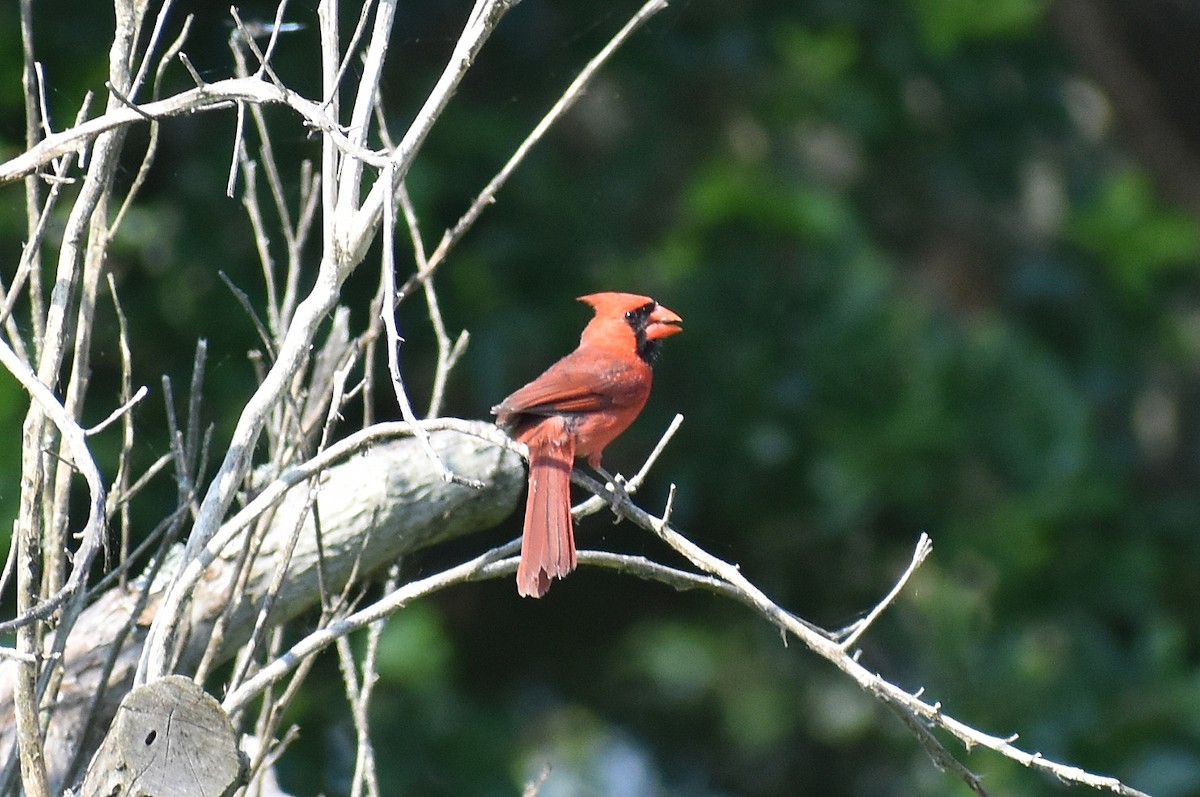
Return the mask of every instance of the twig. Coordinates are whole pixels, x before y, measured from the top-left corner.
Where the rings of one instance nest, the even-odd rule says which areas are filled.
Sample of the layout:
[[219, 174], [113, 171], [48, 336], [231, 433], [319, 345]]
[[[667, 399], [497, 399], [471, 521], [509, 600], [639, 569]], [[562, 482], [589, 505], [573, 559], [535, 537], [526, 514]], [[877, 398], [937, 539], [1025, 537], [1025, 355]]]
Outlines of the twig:
[[[624, 574], [628, 574], [645, 580], [658, 582], [679, 591], [703, 590], [728, 598], [737, 598], [737, 592], [731, 585], [715, 577], [670, 567], [641, 556], [586, 549], [580, 549], [577, 553], [578, 563], [609, 569]], [[514, 550], [519, 546], [514, 545]]]
[[[405, 135], [387, 160], [390, 170], [386, 179], [377, 180], [357, 213], [338, 233], [338, 248], [348, 253], [351, 260], [360, 261], [373, 238], [386, 204], [385, 198], [394, 194], [400, 182], [404, 180], [418, 151], [484, 44], [505, 13], [516, 4], [516, 0], [477, 0], [445, 68]], [[4, 172], [0, 167], [0, 183]]]
[[[254, 54], [260, 65], [256, 77], [265, 72], [275, 86], [282, 91], [289, 91], [270, 65], [268, 55], [259, 48], [255, 39], [247, 29], [242, 20], [236, 6], [230, 6], [230, 13], [233, 18], [237, 32], [241, 34], [240, 39]], [[286, 0], [283, 0], [277, 8], [276, 24], [272, 26], [269, 42], [268, 53], [273, 49], [280, 31], [279, 23], [286, 5]], [[231, 39], [239, 38], [231, 34]]]
[[173, 455], [169, 452], [162, 454], [132, 485], [120, 492], [110, 492], [108, 511], [110, 517], [115, 510], [124, 506], [149, 483], [149, 481], [173, 461]]
[[381, 277], [383, 288], [382, 320], [386, 334], [388, 368], [394, 392], [403, 418], [410, 426], [426, 454], [439, 470], [444, 480], [479, 488], [483, 485], [473, 480], [467, 479], [450, 471], [442, 461], [434, 449], [427, 433], [417, 420], [404, 384], [398, 361], [400, 345], [403, 341], [396, 326], [394, 289], [395, 279], [394, 256], [394, 231], [395, 225], [393, 196], [389, 194], [386, 199], [384, 217]]
[[84, 436], [91, 436], [101, 432], [110, 425], [127, 414], [128, 412], [148, 394], [148, 388], [142, 385], [133, 395], [101, 422], [83, 431]]
[[178, 58], [192, 78], [197, 89], [204, 89], [207, 85], [188, 57], [185, 52], [179, 52]]
[[179, 504], [190, 503], [194, 490], [188, 459], [184, 451], [184, 445], [176, 414], [173, 384], [169, 376], [164, 374], [161, 379], [162, 391], [167, 423], [168, 438], [171, 460], [174, 465], [177, 499]]
[[[159, 128], [157, 123], [153, 122], [149, 126], [149, 141], [141, 161], [137, 175], [123, 199], [120, 207], [114, 216], [110, 226], [113, 231], [118, 229], [146, 181], [157, 152], [159, 140]], [[190, 31], [193, 15], [189, 14], [185, 19], [178, 36], [168, 47], [159, 61], [155, 71], [153, 98], [158, 99], [164, 72], [167, 65], [181, 50]], [[168, 2], [160, 13], [156, 26], [155, 36], [159, 35], [159, 28], [165, 15]], [[140, 74], [135, 85], [141, 80]], [[137, 94], [135, 88], [131, 93]]]
[[[440, 414], [447, 381], [452, 370], [465, 350], [470, 337], [465, 329], [452, 344], [447, 332], [433, 281], [427, 279], [424, 284], [427, 308], [437, 347], [437, 359], [428, 408], [427, 417], [436, 417]], [[419, 273], [428, 269], [428, 263], [416, 213], [406, 183], [401, 182], [397, 195], [409, 233]]]
[[239, 101], [236, 105], [235, 118], [235, 124], [233, 138], [233, 146], [227, 178], [225, 194], [227, 198], [233, 198], [236, 188], [236, 180], [239, 166], [245, 158], [245, 116], [246, 104]]
[[138, 105], [128, 97], [109, 81], [105, 81], [105, 87], [107, 91], [124, 105], [146, 121], [152, 122], [156, 122], [157, 118]]
[[[367, 140], [369, 117], [377, 99], [384, 61], [391, 35], [397, 5], [395, 0], [381, 0], [377, 7], [371, 38], [363, 58], [362, 71], [347, 131], [348, 139], [363, 148]], [[357, 208], [361, 189], [362, 161], [350, 156], [343, 159], [338, 189], [338, 216], [348, 219]], [[334, 80], [340, 84], [347, 64], [365, 27], [366, 16], [371, 3], [365, 2], [345, 57]]]
[[[256, 164], [239, 148], [238, 158], [243, 178], [242, 204], [250, 224], [266, 289], [266, 309], [270, 335], [260, 331], [260, 338], [264, 338], [268, 353], [273, 351], [275, 342], [282, 333], [282, 325], [279, 315], [279, 298], [274, 273], [274, 263], [270, 253], [270, 239], [261, 211], [258, 197], [257, 174]], [[247, 308], [247, 314], [253, 319], [257, 317], [252, 308]], [[232, 290], [232, 284], [221, 271], [222, 278]], [[243, 303], [244, 293], [238, 291], [239, 301]]]
[[[736, 600], [750, 607], [764, 618], [800, 640], [811, 650], [832, 663], [867, 691], [885, 703], [941, 728], [960, 740], [968, 749], [977, 746], [985, 747], [1026, 766], [1049, 774], [1063, 781], [1105, 790], [1128, 797], [1149, 797], [1144, 793], [1122, 783], [1118, 779], [1094, 774], [1073, 766], [1051, 761], [1038, 753], [1029, 753], [1013, 746], [1013, 737], [999, 737], [982, 732], [946, 714], [939, 704], [929, 704], [869, 671], [826, 632], [782, 609], [742, 575], [737, 567], [722, 560], [696, 545], [666, 523], [633, 504], [627, 496], [611, 492], [590, 477], [577, 473], [575, 478], [596, 493], [610, 496], [615, 510], [641, 527], [657, 535], [701, 570], [711, 574], [729, 585]], [[974, 774], [962, 767], [953, 769], [957, 774], [968, 773], [965, 782], [974, 789], [977, 785]], [[934, 759], [940, 767], [946, 762]]]
[[851, 630], [839, 644], [843, 651], [849, 650], [877, 618], [897, 597], [913, 574], [933, 550], [932, 541], [926, 533], [921, 532], [911, 560], [908, 566], [886, 596], [861, 620], [853, 625]]
[[[225, 710], [232, 713], [240, 710], [268, 686], [285, 676], [303, 661], [346, 635], [390, 614], [412, 601], [454, 585], [478, 579], [484, 567], [496, 561], [496, 551], [489, 552], [430, 576], [405, 584], [378, 601], [349, 615], [345, 618], [307, 635], [228, 695], [222, 704]], [[515, 561], [508, 563], [509, 572], [515, 571]]]
[[[356, 667], [348, 639], [344, 637], [338, 640], [337, 648], [356, 735], [355, 768], [351, 788], [351, 797], [361, 797], [365, 785], [368, 797], [377, 797], [380, 793], [376, 772], [374, 748], [370, 736], [369, 711], [374, 688], [378, 680], [377, 665], [380, 639], [385, 626], [384, 621], [376, 621], [368, 626], [367, 644], [361, 667], [362, 674], [361, 681], [356, 674]], [[390, 569], [384, 587], [385, 594], [391, 592], [397, 587], [399, 566], [394, 564]]]
[[341, 131], [338, 124], [324, 109], [322, 104], [304, 98], [293, 92], [283, 92], [268, 81], [252, 77], [248, 78], [231, 78], [202, 85], [165, 99], [137, 105], [137, 111], [127, 106], [111, 109], [102, 115], [48, 136], [36, 145], [0, 165], [0, 185], [33, 173], [57, 157], [73, 152], [105, 132], [146, 121], [229, 107], [237, 102], [282, 104], [294, 111], [316, 130], [328, 137], [333, 146], [370, 164], [382, 168], [389, 162], [387, 156], [354, 146]]
[[970, 770], [953, 756], [917, 716], [906, 708], [890, 701], [884, 700], [885, 705], [902, 720], [938, 768], [953, 773], [973, 791], [981, 797], [990, 797], [982, 784], [982, 778]]
[[253, 325], [269, 357], [274, 358], [275, 354], [274, 347], [274, 342], [271, 335], [266, 326], [259, 317], [249, 297], [244, 291], [237, 287], [224, 271], [219, 269], [218, 276], [234, 296]]
[[401, 300], [419, 285], [428, 280], [442, 263], [449, 251], [473, 224], [484, 209], [495, 201], [496, 195], [528, 153], [544, 136], [547, 131], [574, 105], [596, 73], [631, 35], [652, 16], [667, 7], [667, 0], [649, 0], [581, 71], [552, 107], [517, 148], [507, 162], [479, 194], [456, 224], [446, 232], [430, 257], [427, 268], [412, 275], [397, 293]]
[[[339, 86], [353, 59], [370, 13], [375, 0], [366, 0], [362, 5], [354, 32], [346, 48], [345, 54], [333, 76], [332, 85]], [[331, 91], [327, 104], [333, 99], [334, 95]], [[382, 46], [386, 48], [386, 44]]]
[[[639, 488], [649, 472], [683, 423], [684, 418], [683, 414], [676, 414], [653, 449], [635, 475], [625, 482], [624, 490], [630, 495], [634, 494]], [[573, 508], [573, 514], [578, 519], [591, 515], [607, 507], [609, 503], [603, 495], [595, 493], [579, 505]]]
[[[130, 98], [136, 97], [146, 77], [155, 50], [160, 39], [172, 6], [173, 0], [164, 0], [155, 21], [155, 25], [148, 43], [141, 57], [141, 62], [136, 74], [129, 87], [128, 92]], [[169, 52], [159, 61], [168, 60], [171, 56]], [[187, 23], [185, 23], [184, 29], [186, 34]], [[190, 15], [186, 22], [190, 23]], [[179, 43], [183, 40], [180, 36]]]
[[83, 475], [89, 490], [89, 509], [87, 521], [80, 535], [82, 542], [74, 557], [73, 569], [62, 591], [63, 595], [73, 595], [83, 584], [94, 557], [105, 539], [105, 500], [107, 492], [98, 468], [87, 445], [85, 433], [50, 390], [18, 359], [13, 351], [4, 341], [0, 339], [0, 362], [20, 383], [56, 427], [66, 443], [74, 467]]

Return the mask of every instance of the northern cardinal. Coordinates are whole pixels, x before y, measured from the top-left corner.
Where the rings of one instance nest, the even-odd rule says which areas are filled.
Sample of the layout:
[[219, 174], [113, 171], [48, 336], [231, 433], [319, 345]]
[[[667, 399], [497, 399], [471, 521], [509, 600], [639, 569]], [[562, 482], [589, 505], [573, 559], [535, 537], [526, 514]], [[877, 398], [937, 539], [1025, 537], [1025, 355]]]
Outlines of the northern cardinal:
[[491, 408], [499, 423], [529, 448], [529, 482], [520, 561], [516, 578], [519, 595], [540, 598], [549, 588], [551, 578], [563, 578], [577, 566], [570, 504], [570, 475], [575, 457], [585, 457], [593, 468], [599, 470], [603, 449], [629, 426], [644, 407], [651, 389], [653, 363], [662, 339], [682, 330], [682, 320], [677, 314], [645, 296], [623, 293], [605, 292], [578, 297], [596, 313], [584, 330], [578, 348], [552, 365], [543, 374]]

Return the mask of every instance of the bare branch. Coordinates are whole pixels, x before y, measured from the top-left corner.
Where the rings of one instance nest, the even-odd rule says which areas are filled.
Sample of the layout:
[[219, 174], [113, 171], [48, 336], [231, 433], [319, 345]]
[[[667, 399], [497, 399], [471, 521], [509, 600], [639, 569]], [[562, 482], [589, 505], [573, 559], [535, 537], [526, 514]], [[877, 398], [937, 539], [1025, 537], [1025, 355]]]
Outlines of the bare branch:
[[[374, 235], [385, 206], [385, 198], [394, 193], [407, 174], [417, 152], [485, 42], [506, 12], [516, 4], [516, 0], [477, 0], [445, 69], [403, 138], [387, 160], [392, 166], [387, 180], [378, 180], [352, 221], [341, 232], [338, 247], [349, 254], [354, 261], [361, 260]], [[0, 166], [0, 182], [3, 182], [3, 170]]]
[[[161, 37], [174, 0], [164, 0], [157, 16], [150, 40], [141, 56], [141, 63], [128, 89], [129, 98], [136, 98], [147, 75], [156, 48]], [[184, 30], [184, 36], [189, 25], [185, 23]], [[190, 23], [190, 16], [187, 22]]]
[[[368, 797], [378, 797], [380, 791], [375, 769], [375, 755], [370, 736], [369, 710], [374, 687], [378, 679], [377, 664], [379, 644], [385, 624], [382, 620], [368, 625], [367, 646], [362, 658], [362, 675], [360, 680], [348, 638], [342, 636], [337, 643], [337, 651], [356, 736], [356, 750], [355, 767], [351, 787], [351, 797], [361, 797], [364, 787]], [[384, 588], [385, 593], [393, 591], [398, 583], [399, 567], [395, 564], [390, 568]]]
[[[476, 580], [481, 577], [493, 577], [494, 572], [484, 572], [484, 567], [495, 562], [495, 552], [489, 552], [461, 564], [402, 586], [374, 604], [357, 611], [325, 628], [310, 633], [228, 695], [223, 704], [228, 712], [239, 711], [265, 688], [288, 674], [302, 661], [347, 635], [387, 616], [413, 601], [454, 585]], [[515, 562], [512, 562], [510, 572], [515, 572]]]
[[99, 433], [131, 411], [133, 407], [149, 394], [147, 386], [141, 386], [134, 395], [127, 399], [121, 406], [116, 409], [107, 417], [99, 423], [83, 431], [85, 436], [91, 436]]
[[[447, 481], [460, 481], [462, 477], [456, 475], [441, 463], [429, 442], [428, 435], [417, 420], [405, 387], [399, 366], [399, 348], [403, 341], [398, 332], [395, 321], [395, 311], [396, 303], [394, 295], [395, 274], [394, 261], [394, 230], [395, 222], [393, 197], [388, 195], [385, 205], [383, 232], [384, 236], [381, 275], [383, 290], [382, 318], [386, 334], [388, 368], [395, 395], [404, 421], [409, 424], [428, 455], [439, 468]], [[462, 482], [478, 488], [483, 485]]]
[[[111, 224], [112, 231], [118, 229], [139, 193], [146, 180], [157, 153], [159, 134], [157, 123], [151, 122], [149, 129], [149, 141], [137, 174]], [[158, 99], [163, 74], [169, 61], [179, 54], [190, 31], [193, 16], [189, 14], [185, 19], [180, 32], [176, 39], [170, 44], [157, 64], [152, 97]], [[155, 37], [159, 32], [158, 27], [162, 22], [165, 12], [165, 7], [156, 23]], [[140, 75], [138, 81], [142, 80]]]
[[[625, 482], [624, 489], [630, 496], [636, 492], [646, 477], [682, 424], [684, 419], [682, 414], [676, 414], [653, 449], [635, 475]], [[605, 497], [599, 494], [594, 494], [589, 498], [573, 509], [573, 515], [578, 519], [588, 516], [606, 508], [609, 504]]]
[[843, 650], [849, 650], [877, 618], [898, 596], [913, 574], [932, 551], [932, 542], [926, 533], [922, 532], [919, 538], [909, 565], [886, 596], [860, 621], [854, 624], [848, 634], [840, 643]]
[[293, 92], [283, 92], [269, 82], [258, 78], [230, 78], [213, 83], [208, 83], [166, 99], [138, 105], [136, 110], [124, 106], [107, 110], [105, 114], [49, 136], [33, 147], [0, 165], [0, 185], [33, 173], [54, 159], [75, 151], [104, 133], [144, 121], [148, 117], [154, 120], [229, 107], [237, 102], [282, 104], [293, 110], [312, 127], [328, 137], [333, 145], [365, 162], [382, 168], [389, 162], [385, 156], [354, 147], [320, 104], [303, 98]]
[[[366, 146], [368, 134], [368, 123], [378, 95], [378, 89], [395, 15], [396, 0], [381, 0], [377, 6], [371, 38], [363, 60], [362, 71], [348, 129], [348, 137], [360, 147]], [[338, 215], [347, 218], [357, 209], [361, 186], [362, 163], [358, 158], [349, 157], [343, 161], [338, 190]], [[366, 2], [336, 79], [340, 81], [346, 65], [364, 28], [367, 10], [372, 3]]]
[[[496, 175], [474, 200], [466, 212], [452, 228], [446, 232], [429, 259], [427, 268], [414, 274], [399, 290], [398, 297], [402, 300], [418, 285], [429, 279], [445, 259], [449, 251], [473, 224], [484, 209], [495, 201], [496, 195], [528, 153], [544, 136], [547, 131], [574, 105], [594, 76], [624, 42], [650, 17], [667, 7], [667, 0], [649, 0], [583, 69], [550, 110], [539, 122]], [[0, 182], [4, 176], [0, 170]]]
[[[269, 63], [269, 55], [261, 50], [258, 46], [254, 36], [248, 31], [239, 14], [236, 6], [230, 6], [230, 13], [234, 20], [237, 35], [231, 34], [231, 42], [236, 45], [238, 41], [252, 51], [259, 63], [259, 68], [256, 73], [256, 77], [261, 75], [265, 72], [273, 84], [282, 91], [288, 91], [285, 86]], [[271, 26], [268, 53], [273, 49], [280, 31], [280, 22], [287, 3], [283, 0], [277, 8], [276, 24]]]
[[[470, 335], [463, 330], [453, 344], [447, 333], [433, 281], [427, 279], [424, 284], [428, 312], [437, 348], [437, 360], [427, 415], [434, 418], [440, 414], [446, 385], [450, 373], [465, 350]], [[416, 260], [418, 274], [429, 269], [415, 209], [405, 183], [401, 183], [397, 195], [409, 233]]]
[[106, 489], [97, 466], [89, 450], [84, 431], [53, 394], [16, 356], [6, 343], [0, 340], [0, 363], [17, 379], [59, 431], [67, 445], [74, 466], [83, 476], [89, 488], [89, 512], [87, 521], [80, 535], [82, 543], [74, 558], [74, 567], [64, 588], [65, 594], [72, 594], [82, 586], [94, 556], [104, 541]]
[[[944, 713], [939, 704], [929, 704], [868, 670], [828, 633], [793, 615], [777, 605], [743, 575], [738, 567], [722, 560], [696, 545], [665, 522], [633, 504], [623, 492], [610, 490], [589, 477], [576, 472], [574, 480], [587, 486], [594, 494], [606, 496], [613, 504], [614, 511], [658, 536], [695, 566], [724, 582], [733, 590], [733, 597], [802, 642], [811, 650], [832, 663], [861, 687], [896, 711], [911, 714], [914, 721], [932, 724], [950, 733], [969, 749], [976, 746], [988, 748], [1027, 767], [1045, 772], [1064, 782], [1080, 784], [1130, 797], [1149, 797], [1143, 793], [1122, 783], [1118, 779], [1094, 774], [1070, 765], [1051, 761], [1038, 753], [1030, 753], [1013, 746], [1014, 737], [997, 737], [974, 728]], [[951, 767], [973, 790], [978, 788], [977, 776], [960, 765]], [[935, 757], [938, 766], [946, 766], [947, 762]], [[928, 546], [918, 544], [918, 553]], [[889, 601], [886, 597], [879, 605], [886, 606]], [[935, 748], [925, 745], [932, 755]], [[900, 580], [908, 579], [909, 570]]]

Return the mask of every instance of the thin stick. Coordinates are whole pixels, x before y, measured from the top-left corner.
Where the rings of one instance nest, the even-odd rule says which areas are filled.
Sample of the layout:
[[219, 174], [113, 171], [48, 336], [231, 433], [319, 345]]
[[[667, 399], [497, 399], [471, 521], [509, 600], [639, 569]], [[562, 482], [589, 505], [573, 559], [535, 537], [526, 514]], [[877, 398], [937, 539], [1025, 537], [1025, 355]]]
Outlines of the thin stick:
[[897, 597], [913, 574], [933, 550], [932, 541], [926, 533], [922, 532], [919, 538], [909, 565], [886, 596], [869, 612], [867, 616], [853, 626], [851, 631], [840, 643], [843, 650], [849, 650], [862, 635], [878, 617]]
[[[396, 7], [396, 0], [381, 0], [377, 8], [370, 42], [364, 55], [358, 87], [347, 130], [349, 139], [361, 147], [365, 145], [369, 127], [368, 122], [377, 97], [385, 58], [394, 22]], [[356, 158], [351, 157], [344, 160], [338, 188], [338, 215], [347, 219], [358, 208], [363, 162]], [[365, 26], [366, 12], [371, 3], [366, 2], [342, 64], [335, 79], [340, 82], [346, 65]]]
[[400, 408], [402, 417], [413, 429], [416, 437], [426, 454], [439, 470], [443, 480], [480, 488], [482, 484], [454, 473], [447, 468], [434, 449], [428, 434], [418, 422], [405, 388], [398, 361], [399, 347], [403, 341], [398, 332], [395, 321], [394, 272], [394, 202], [390, 193], [385, 204], [383, 231], [384, 239], [382, 261], [382, 277], [384, 288], [384, 299], [382, 307], [382, 319], [386, 333], [388, 365], [395, 396]]
[[[367, 0], [362, 5], [356, 27], [346, 48], [345, 53], [333, 77], [333, 85], [339, 86], [354, 57], [358, 44], [365, 29], [366, 22], [369, 16], [374, 0]], [[335, 96], [331, 93], [328, 102]]]
[[[135, 179], [126, 194], [110, 226], [113, 231], [119, 228], [126, 215], [147, 179], [156, 156], [159, 140], [159, 128], [157, 123], [152, 122], [149, 127], [149, 140]], [[167, 64], [180, 52], [190, 31], [193, 15], [189, 14], [185, 19], [179, 34], [164, 53], [156, 68], [154, 85], [152, 97], [158, 99], [163, 75]], [[156, 24], [155, 36], [159, 33], [157, 26], [161, 24], [165, 8]]]
[[240, 710], [267, 686], [283, 677], [301, 662], [346, 635], [388, 615], [410, 602], [447, 587], [474, 579], [482, 568], [494, 561], [494, 552], [489, 552], [441, 572], [404, 585], [380, 600], [306, 636], [228, 695], [222, 704], [225, 710], [232, 713]]
[[[110, 272], [105, 275], [118, 324], [118, 345], [121, 363], [121, 398], [128, 403], [132, 401], [132, 356], [128, 339], [128, 324], [117, 293], [114, 275]], [[128, 493], [130, 460], [134, 442], [133, 414], [123, 413], [122, 442], [118, 458], [117, 474], [114, 478], [108, 499], [107, 511], [111, 519], [115, 496]], [[122, 588], [126, 585], [125, 568], [129, 563], [130, 528], [128, 502], [122, 502], [114, 508], [119, 512], [120, 540], [117, 558], [121, 570], [120, 581]], [[139, 393], [144, 394], [144, 385]]]
[[148, 388], [145, 386], [141, 386], [132, 397], [127, 400], [119, 407], [112, 412], [109, 416], [99, 423], [83, 431], [84, 436], [92, 436], [101, 432], [110, 425], [127, 414], [133, 407], [148, 395]]
[[[630, 495], [634, 494], [639, 488], [654, 465], [683, 423], [684, 418], [682, 414], [676, 414], [653, 449], [635, 475], [630, 479], [624, 482], [624, 490]], [[609, 502], [603, 495], [594, 494], [580, 504], [573, 508], [572, 512], [577, 520], [600, 511], [608, 506]]]
[[89, 509], [87, 521], [81, 534], [82, 544], [73, 556], [74, 562], [72, 571], [62, 590], [62, 594], [74, 594], [82, 585], [95, 555], [104, 541], [106, 489], [98, 468], [89, 450], [83, 430], [56, 397], [16, 355], [4, 341], [0, 339], [0, 363], [16, 378], [55, 426], [64, 439], [74, 467], [82, 474], [89, 489]]
[[[357, 678], [357, 670], [347, 636], [340, 638], [337, 644], [337, 649], [356, 736], [355, 768], [351, 786], [351, 797], [361, 797], [364, 786], [368, 797], [377, 797], [380, 792], [376, 772], [374, 750], [370, 735], [369, 711], [374, 687], [379, 678], [377, 667], [379, 643], [386, 624], [381, 620], [367, 625], [367, 643], [361, 667], [362, 679]], [[399, 567], [393, 564], [389, 571], [384, 587], [385, 594], [392, 591], [397, 587]]]
[[[254, 54], [260, 65], [256, 76], [260, 76], [265, 72], [275, 86], [281, 90], [288, 91], [270, 65], [268, 55], [259, 48], [253, 35], [248, 31], [241, 18], [236, 6], [230, 6], [230, 13], [234, 20], [235, 26], [241, 40]], [[284, 0], [277, 9], [276, 23], [272, 28], [269, 43], [269, 50], [273, 48], [280, 31], [279, 23], [283, 10], [286, 5], [286, 0]]]
[[[440, 414], [446, 385], [450, 373], [465, 350], [470, 335], [464, 330], [452, 344], [446, 329], [433, 281], [428, 279], [424, 285], [428, 312], [437, 348], [437, 358], [427, 417], [436, 417]], [[428, 264], [420, 231], [415, 209], [405, 183], [401, 183], [397, 195], [409, 233], [419, 273], [427, 270]]]
[[236, 106], [235, 127], [233, 138], [233, 146], [227, 178], [226, 189], [226, 197], [232, 199], [235, 195], [238, 166], [245, 156], [245, 103], [238, 102]]
[[[405, 135], [387, 160], [391, 168], [387, 178], [376, 181], [361, 208], [340, 231], [338, 246], [356, 262], [362, 259], [373, 238], [386, 204], [385, 198], [394, 194], [399, 184], [406, 176], [418, 151], [484, 44], [505, 13], [516, 4], [516, 0], [477, 0], [445, 68]], [[0, 166], [0, 182], [4, 171]]]
[[428, 280], [443, 262], [449, 251], [473, 224], [485, 208], [495, 202], [496, 195], [528, 153], [544, 136], [547, 131], [574, 105], [597, 72], [627, 39], [652, 16], [667, 7], [667, 0], [648, 0], [626, 24], [584, 68], [567, 88], [547, 114], [542, 118], [501, 169], [476, 198], [466, 212], [452, 228], [446, 232], [429, 259], [428, 268], [411, 276], [397, 294], [401, 300], [418, 285]]
[[165, 99], [137, 105], [137, 110], [127, 106], [111, 108], [102, 115], [46, 137], [35, 146], [0, 164], [0, 185], [33, 173], [56, 158], [74, 152], [106, 132], [137, 123], [193, 113], [227, 108], [239, 102], [280, 104], [289, 107], [329, 141], [330, 145], [369, 164], [382, 168], [390, 161], [385, 155], [363, 149], [352, 144], [323, 105], [304, 98], [291, 91], [283, 91], [266, 80], [251, 77], [227, 79], [197, 87]]
[[[155, 25], [149, 42], [142, 56], [139, 68], [129, 88], [128, 94], [131, 99], [136, 97], [146, 77], [154, 52], [160, 39], [173, 2], [173, 0], [164, 0], [155, 21]], [[169, 59], [170, 55], [165, 57]]]

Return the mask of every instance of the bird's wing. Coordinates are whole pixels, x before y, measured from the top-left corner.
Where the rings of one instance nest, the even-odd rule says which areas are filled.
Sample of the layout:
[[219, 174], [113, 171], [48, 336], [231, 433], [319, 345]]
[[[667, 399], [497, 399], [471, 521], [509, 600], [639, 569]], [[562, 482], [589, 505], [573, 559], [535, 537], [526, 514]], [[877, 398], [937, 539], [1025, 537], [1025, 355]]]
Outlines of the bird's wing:
[[513, 393], [492, 410], [502, 418], [523, 413], [535, 415], [568, 414], [592, 412], [635, 404], [648, 392], [649, 383], [642, 371], [648, 369], [639, 361], [631, 361], [603, 352], [577, 350], [557, 362], [536, 379]]

